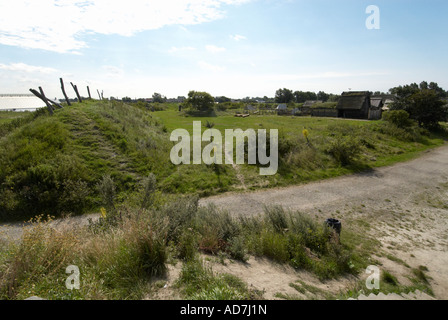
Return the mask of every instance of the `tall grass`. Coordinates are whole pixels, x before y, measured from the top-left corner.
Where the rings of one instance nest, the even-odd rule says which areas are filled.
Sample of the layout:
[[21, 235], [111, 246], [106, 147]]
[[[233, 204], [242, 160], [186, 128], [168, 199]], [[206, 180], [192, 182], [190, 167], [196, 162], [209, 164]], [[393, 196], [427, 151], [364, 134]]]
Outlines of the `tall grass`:
[[[52, 221], [36, 220], [27, 228], [20, 243], [9, 245], [0, 256], [0, 297], [8, 299], [22, 299], [34, 295], [50, 299], [141, 299], [145, 294], [152, 278], [166, 275], [168, 261], [179, 260], [185, 264], [178, 284], [185, 297], [195, 299], [249, 299], [255, 294], [235, 278], [213, 274], [199, 262], [199, 254], [225, 255], [229, 258], [245, 262], [252, 255], [267, 258], [277, 262], [289, 264], [296, 268], [310, 270], [323, 279], [331, 278], [355, 271], [350, 262], [351, 253], [344, 245], [333, 240], [331, 230], [307, 216], [299, 213], [286, 211], [279, 207], [266, 208], [264, 216], [236, 218], [212, 206], [198, 208], [196, 198], [184, 198], [161, 206], [144, 209], [117, 208], [115, 212], [107, 212], [97, 221], [92, 221], [87, 228], [60, 230]], [[77, 265], [81, 272], [81, 290], [69, 291], [63, 283], [67, 277], [64, 270], [70, 265]]]

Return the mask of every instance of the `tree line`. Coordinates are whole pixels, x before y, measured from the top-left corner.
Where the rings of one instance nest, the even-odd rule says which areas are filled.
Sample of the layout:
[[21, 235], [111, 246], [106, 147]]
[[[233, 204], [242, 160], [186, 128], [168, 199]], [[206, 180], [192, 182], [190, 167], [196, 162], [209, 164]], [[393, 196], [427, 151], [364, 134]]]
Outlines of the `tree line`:
[[285, 88], [281, 88], [276, 91], [275, 96], [275, 103], [289, 103], [294, 102], [299, 103], [303, 103], [309, 100], [318, 100], [324, 102], [337, 102], [339, 97], [340, 96], [331, 93], [327, 93], [323, 91], [320, 91], [317, 93], [309, 91], [295, 91]]
[[400, 86], [392, 88], [388, 91], [395, 96], [395, 100], [390, 107], [391, 110], [404, 110], [409, 114], [410, 118], [416, 121], [420, 127], [425, 127], [431, 129], [439, 127], [439, 123], [443, 121], [448, 121], [448, 107], [446, 98], [448, 97], [448, 91], [443, 90], [437, 83], [424, 81], [419, 84], [415, 83], [412, 83], [408, 85]]

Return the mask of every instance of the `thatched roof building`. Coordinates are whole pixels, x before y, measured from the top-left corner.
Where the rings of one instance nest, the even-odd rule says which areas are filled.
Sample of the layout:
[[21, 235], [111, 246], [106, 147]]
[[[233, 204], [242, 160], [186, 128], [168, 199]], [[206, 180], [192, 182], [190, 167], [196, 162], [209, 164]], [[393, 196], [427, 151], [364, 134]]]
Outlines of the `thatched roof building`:
[[304, 102], [303, 107], [310, 107], [314, 105], [314, 104], [318, 104], [318, 103], [320, 104], [324, 102], [320, 100], [307, 100], [309, 101], [305, 101], [305, 104]]
[[345, 118], [364, 119], [368, 119], [369, 115], [369, 111], [371, 107], [370, 92], [368, 91], [359, 91], [355, 92], [343, 92], [338, 102], [337, 108], [338, 112], [338, 117]]

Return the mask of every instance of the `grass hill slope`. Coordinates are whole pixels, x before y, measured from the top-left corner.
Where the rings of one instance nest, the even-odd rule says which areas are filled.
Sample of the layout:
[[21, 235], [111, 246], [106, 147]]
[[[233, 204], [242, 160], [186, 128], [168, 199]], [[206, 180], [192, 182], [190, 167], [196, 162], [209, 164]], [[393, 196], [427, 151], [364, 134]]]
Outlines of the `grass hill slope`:
[[[416, 127], [400, 128], [384, 121], [374, 122], [302, 117], [254, 116], [244, 119], [225, 113], [217, 117], [190, 117], [178, 112], [175, 105], [162, 106], [162, 111], [153, 112], [140, 105], [125, 104], [119, 101], [88, 101], [58, 110], [51, 117], [43, 110], [13, 118], [9, 113], [0, 123], [0, 220], [22, 220], [41, 214], [57, 216], [66, 213], [78, 214], [97, 210], [104, 205], [97, 185], [105, 175], [112, 177], [116, 189], [114, 193], [116, 203], [133, 203], [140, 193], [142, 180], [152, 173], [157, 177], [157, 184], [161, 192], [168, 194], [190, 194], [209, 195], [227, 191], [265, 187], [282, 186], [326, 178], [409, 159], [425, 149], [443, 144], [443, 136], [432, 134]], [[194, 120], [212, 123], [218, 130], [231, 129], [280, 129], [279, 152], [279, 170], [276, 176], [260, 176], [257, 165], [192, 165], [174, 166], [170, 160], [170, 152], [173, 145], [169, 138], [172, 130], [183, 127], [191, 132]], [[301, 132], [306, 128], [309, 132], [308, 141]]]

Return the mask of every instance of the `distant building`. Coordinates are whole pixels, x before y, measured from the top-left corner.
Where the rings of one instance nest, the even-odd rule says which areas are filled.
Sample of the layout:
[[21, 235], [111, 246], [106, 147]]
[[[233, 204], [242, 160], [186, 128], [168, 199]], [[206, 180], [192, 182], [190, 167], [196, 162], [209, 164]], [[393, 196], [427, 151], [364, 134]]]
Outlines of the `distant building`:
[[278, 111], [286, 111], [287, 109], [287, 105], [285, 104], [279, 104], [276, 109]]
[[341, 118], [364, 119], [368, 119], [369, 115], [369, 111], [371, 108], [370, 91], [358, 91], [356, 92], [343, 92], [336, 107], [338, 111], [338, 117]]
[[287, 113], [288, 109], [286, 104], [279, 104], [276, 109], [278, 115], [279, 114], [283, 114]]
[[368, 120], [380, 120], [382, 117], [382, 113], [384, 105], [384, 102], [382, 97], [371, 97], [370, 102], [371, 100], [371, 106], [369, 110]]
[[302, 112], [300, 108], [294, 108], [292, 111], [292, 115], [301, 115]]
[[313, 106], [315, 104], [320, 104], [324, 102], [320, 100], [307, 100], [309, 101], [305, 101], [305, 103], [303, 105], [304, 108], [308, 108]]

